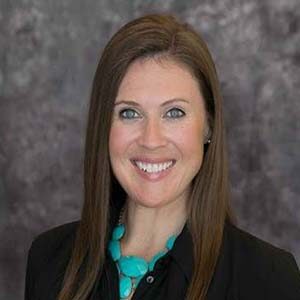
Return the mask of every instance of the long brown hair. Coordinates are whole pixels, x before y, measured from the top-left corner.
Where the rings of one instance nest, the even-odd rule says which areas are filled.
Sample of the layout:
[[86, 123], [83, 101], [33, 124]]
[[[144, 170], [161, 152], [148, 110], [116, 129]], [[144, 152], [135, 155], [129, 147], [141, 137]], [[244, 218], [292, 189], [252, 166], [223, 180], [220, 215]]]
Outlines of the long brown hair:
[[[126, 195], [113, 174], [110, 165], [108, 143], [113, 107], [119, 86], [130, 64], [137, 59], [152, 58], [166, 58], [171, 59], [186, 66], [197, 80], [204, 99], [211, 135], [211, 143], [205, 145], [203, 162], [200, 170], [193, 180], [191, 196], [188, 200], [188, 218], [187, 223], [193, 239], [194, 247], [194, 272], [187, 293], [186, 299], [191, 300], [205, 299], [215, 269], [221, 246], [224, 226], [226, 219], [232, 223], [236, 223], [235, 217], [231, 210], [225, 134], [223, 121], [222, 102], [217, 74], [214, 63], [205, 42], [197, 32], [189, 25], [180, 21], [172, 15], [162, 14], [150, 14], [138, 18], [126, 24], [113, 36], [104, 49], [94, 77], [91, 95], [86, 135], [84, 169], [84, 203], [71, 258], [68, 264], [58, 300], [86, 300], [94, 286], [97, 276], [102, 273], [105, 260], [105, 249], [110, 236], [110, 222], [113, 210], [125, 199]], [[82, 264], [86, 265], [86, 272], [82, 272]]]

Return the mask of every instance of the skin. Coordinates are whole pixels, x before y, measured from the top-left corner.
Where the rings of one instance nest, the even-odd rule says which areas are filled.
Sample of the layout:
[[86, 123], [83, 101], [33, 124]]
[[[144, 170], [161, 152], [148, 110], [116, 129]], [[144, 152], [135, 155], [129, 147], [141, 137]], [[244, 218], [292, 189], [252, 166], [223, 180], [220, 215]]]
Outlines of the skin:
[[[190, 193], [192, 180], [201, 167], [202, 163], [204, 146], [208, 129], [204, 101], [197, 82], [186, 67], [168, 59], [158, 62], [152, 58], [145, 60], [137, 60], [131, 64], [119, 88], [115, 103], [112, 124], [109, 139], [109, 153], [113, 172], [119, 182], [127, 193], [126, 206], [124, 217], [126, 232], [121, 241], [122, 255], [137, 255], [149, 260], [159, 251], [165, 248], [165, 243], [170, 235], [180, 233], [187, 219], [186, 203]], [[172, 158], [177, 160], [168, 176], [156, 182], [147, 181], [138, 174], [130, 159], [141, 155], [153, 158]], [[174, 98], [186, 99], [188, 103], [178, 101], [161, 108], [161, 103]], [[123, 104], [115, 105], [122, 100], [132, 100], [141, 106]], [[123, 114], [123, 120], [119, 114]]]

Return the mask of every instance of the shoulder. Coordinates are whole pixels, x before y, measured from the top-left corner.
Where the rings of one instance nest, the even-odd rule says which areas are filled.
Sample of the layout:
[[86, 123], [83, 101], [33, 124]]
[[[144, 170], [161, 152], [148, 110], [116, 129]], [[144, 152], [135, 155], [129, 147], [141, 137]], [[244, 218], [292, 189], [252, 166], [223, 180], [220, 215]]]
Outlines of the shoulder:
[[234, 250], [240, 252], [242, 256], [246, 256], [249, 258], [259, 259], [260, 258], [268, 257], [278, 256], [283, 257], [281, 256], [289, 255], [289, 252], [274, 245], [232, 224], [227, 224], [226, 229], [227, 227], [228, 238]]
[[[230, 254], [235, 278], [239, 283], [241, 295], [246, 291], [256, 297], [258, 292], [265, 299], [272, 299], [289, 299], [293, 300], [300, 299], [300, 273], [295, 258], [291, 253], [257, 237], [244, 230], [243, 230], [232, 224], [227, 224], [226, 229], [227, 238], [229, 243]], [[260, 290], [256, 291], [255, 287]]]
[[43, 287], [47, 288], [47, 283], [56, 280], [58, 274], [63, 274], [63, 271], [70, 256], [77, 229], [80, 221], [76, 221], [67, 223], [54, 227], [43, 232], [36, 236], [33, 240], [27, 256], [26, 276], [25, 283], [25, 300], [35, 299], [35, 295], [42, 293]]
[[37, 248], [50, 249], [48, 250], [54, 249], [60, 246], [61, 244], [66, 242], [66, 240], [73, 240], [74, 238], [80, 221], [75, 221], [56, 226], [51, 228], [39, 234], [33, 239], [32, 243], [31, 248]]
[[58, 256], [59, 253], [65, 254], [71, 250], [73, 242], [74, 242], [77, 229], [80, 221], [75, 221], [56, 226], [51, 228], [37, 235], [33, 240], [28, 255], [31, 260], [35, 262], [35, 265], [38, 265], [40, 269], [40, 267], [45, 264], [51, 259], [53, 259]]
[[74, 235], [78, 226], [80, 221], [78, 220], [79, 221], [75, 221], [59, 225], [42, 232], [35, 237], [32, 243], [35, 244], [54, 244], [66, 238], [66, 237]]

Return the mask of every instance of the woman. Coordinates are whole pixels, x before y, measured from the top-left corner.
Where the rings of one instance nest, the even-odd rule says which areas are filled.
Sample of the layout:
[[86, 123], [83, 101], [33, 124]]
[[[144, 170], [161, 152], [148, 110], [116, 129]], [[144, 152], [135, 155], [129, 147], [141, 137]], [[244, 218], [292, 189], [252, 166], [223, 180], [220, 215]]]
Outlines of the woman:
[[230, 206], [227, 160], [221, 96], [215, 66], [205, 43], [199, 35], [189, 26], [168, 15], [148, 15], [129, 22], [116, 33], [105, 47], [94, 77], [88, 120], [85, 150], [84, 175], [84, 203], [80, 221], [62, 225], [40, 235], [33, 241], [28, 257], [25, 300], [44, 299], [73, 300], [98, 299], [187, 299], [191, 300], [212, 299], [300, 299], [300, 275], [294, 257], [290, 253], [275, 247], [237, 228]]

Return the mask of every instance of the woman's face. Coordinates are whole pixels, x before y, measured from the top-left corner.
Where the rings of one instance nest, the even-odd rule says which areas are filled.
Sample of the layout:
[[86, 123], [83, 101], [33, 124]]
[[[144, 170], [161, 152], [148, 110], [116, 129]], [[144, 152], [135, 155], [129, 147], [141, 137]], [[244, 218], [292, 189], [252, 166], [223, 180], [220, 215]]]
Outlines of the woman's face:
[[[160, 207], [175, 201], [186, 201], [189, 195], [192, 180], [201, 167], [202, 163], [204, 140], [208, 129], [205, 114], [204, 101], [196, 81], [187, 69], [172, 61], [164, 60], [161, 64], [151, 58], [147, 60], [138, 60], [132, 63], [122, 81], [116, 98], [109, 140], [109, 151], [111, 164], [114, 175], [127, 193], [129, 199], [134, 201], [143, 206], [150, 207]], [[173, 162], [171, 166], [165, 170], [169, 162]]]

